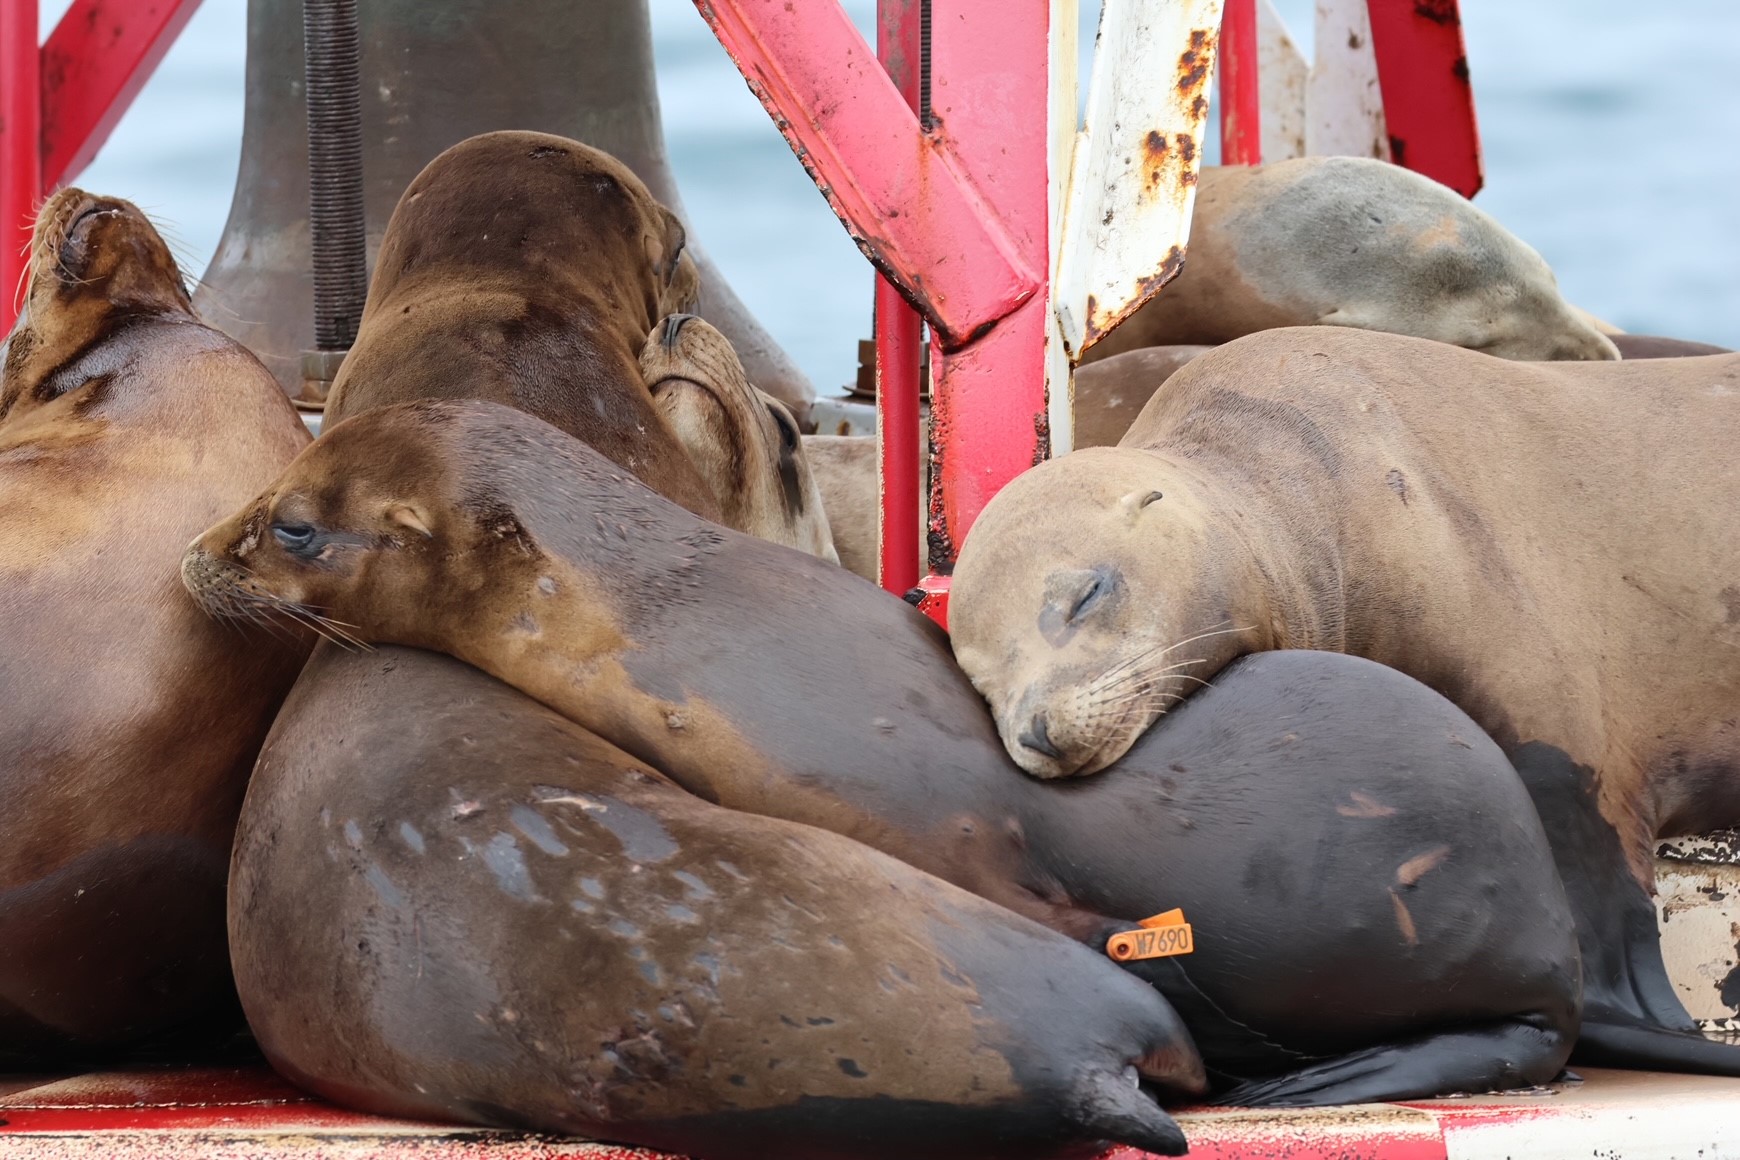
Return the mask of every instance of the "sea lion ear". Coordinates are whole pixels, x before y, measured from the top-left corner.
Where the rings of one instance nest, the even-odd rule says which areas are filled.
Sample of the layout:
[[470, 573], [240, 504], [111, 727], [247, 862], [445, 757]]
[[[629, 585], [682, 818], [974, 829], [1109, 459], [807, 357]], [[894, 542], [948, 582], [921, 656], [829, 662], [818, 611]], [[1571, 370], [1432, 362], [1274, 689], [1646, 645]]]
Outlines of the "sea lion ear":
[[1142, 510], [1151, 504], [1163, 498], [1163, 493], [1158, 490], [1137, 490], [1124, 495], [1117, 503], [1131, 520], [1138, 518]]
[[389, 506], [385, 514], [387, 519], [419, 533], [426, 538], [432, 538], [433, 534], [421, 513], [414, 507], [405, 503], [396, 503]]
[[654, 270], [662, 279], [668, 289], [675, 277], [686, 246], [686, 231], [681, 221], [669, 210], [662, 205], [658, 207], [663, 227], [661, 235], [647, 237], [648, 256]]

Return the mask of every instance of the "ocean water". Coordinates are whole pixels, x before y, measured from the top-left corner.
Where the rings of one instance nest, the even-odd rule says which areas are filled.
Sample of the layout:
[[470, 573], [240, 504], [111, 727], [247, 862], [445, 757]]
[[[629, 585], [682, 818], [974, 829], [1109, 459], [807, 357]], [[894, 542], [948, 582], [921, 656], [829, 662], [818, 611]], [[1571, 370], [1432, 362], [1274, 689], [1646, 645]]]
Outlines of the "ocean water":
[[[1462, 5], [1486, 162], [1487, 184], [1476, 202], [1547, 256], [1570, 300], [1627, 329], [1740, 346], [1740, 4], [1730, 0], [1680, 0], [1646, 5], [1630, 0], [1463, 0]], [[667, 141], [692, 228], [746, 301], [826, 394], [854, 376], [857, 341], [869, 335], [872, 274], [688, 0], [650, 0]], [[79, 184], [134, 199], [164, 223], [189, 271], [203, 271], [226, 218], [238, 162], [243, 98], [245, 0], [206, 0]], [[1278, 0], [1290, 28], [1309, 49], [1312, 0]], [[845, 0], [861, 29], [870, 28], [874, 0]], [[1091, 50], [1095, 2], [1083, 0], [1084, 58]], [[45, 29], [71, 0], [43, 0]]]

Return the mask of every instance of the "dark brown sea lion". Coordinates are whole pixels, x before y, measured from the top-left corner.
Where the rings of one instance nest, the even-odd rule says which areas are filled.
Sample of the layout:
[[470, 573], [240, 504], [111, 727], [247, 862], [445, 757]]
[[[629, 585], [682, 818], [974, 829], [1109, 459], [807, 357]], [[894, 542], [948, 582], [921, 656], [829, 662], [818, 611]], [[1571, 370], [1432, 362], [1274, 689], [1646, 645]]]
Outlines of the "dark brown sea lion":
[[1088, 362], [1141, 347], [1180, 343], [1222, 343], [1260, 330], [1319, 323], [1417, 336], [1519, 360], [1614, 360], [1615, 345], [1561, 296], [1552, 272], [1540, 255], [1456, 192], [1405, 168], [1368, 158], [1312, 156], [1261, 166], [1205, 167], [1200, 174], [1186, 263], [1174, 281], [1086, 354]]
[[1168, 705], [1243, 652], [1316, 647], [1365, 656], [1413, 675], [1456, 701], [1505, 747], [1535, 796], [1580, 920], [1590, 1022], [1633, 1025], [1663, 1042], [1656, 1065], [1740, 1072], [1735, 1050], [1660, 1033], [1693, 1027], [1662, 972], [1649, 887], [1654, 839], [1740, 823], [1740, 468], [1740, 355], [1579, 365], [1513, 363], [1418, 339], [1317, 327], [1258, 334], [1200, 357], [1156, 396], [1119, 447], [1069, 454], [1018, 477], [984, 509], [954, 573], [951, 620], [956, 656], [991, 705], [1012, 756], [1040, 777], [1089, 773], [1113, 763]]
[[694, 315], [677, 314], [657, 323], [640, 356], [643, 379], [676, 437], [700, 471], [718, 505], [722, 524], [838, 563], [821, 497], [811, 470], [797, 422], [785, 405], [751, 385], [732, 345], [719, 330]]
[[198, 323], [176, 264], [149, 221], [130, 203], [65, 189], [46, 203], [35, 226], [25, 312], [5, 344], [0, 411], [0, 834], [0, 1067], [44, 1067], [64, 1060], [100, 1058], [156, 1035], [194, 1031], [235, 1016], [223, 939], [223, 893], [229, 846], [247, 774], [273, 714], [307, 652], [307, 646], [215, 629], [178, 584], [176, 563], [193, 534], [281, 471], [309, 437], [269, 373], [241, 346]]
[[509, 131], [474, 136], [437, 155], [408, 186], [390, 220], [380, 249], [358, 335], [333, 385], [325, 415], [329, 425], [374, 406], [425, 398], [486, 398], [533, 413], [599, 449], [692, 511], [716, 515], [711, 493], [673, 436], [642, 381], [638, 357], [656, 321], [691, 307], [699, 283], [680, 221], [654, 199], [630, 170], [608, 155], [574, 141], [541, 133]]
[[1577, 1025], [1577, 947], [1544, 839], [1502, 754], [1455, 708], [1409, 679], [1354, 659], [1310, 653], [1262, 661], [1159, 731], [1114, 776], [1063, 788], [1021, 778], [938, 630], [908, 605], [819, 560], [718, 528], [681, 511], [546, 424], [492, 404], [425, 403], [378, 410], [335, 427], [256, 502], [197, 543], [183, 568], [189, 586], [215, 614], [264, 606], [328, 608], [363, 638], [449, 651], [529, 693], [710, 801], [736, 810], [810, 824], [855, 838], [1097, 947], [1135, 920], [1180, 905], [1202, 933], [1197, 955], [1141, 969], [1186, 1016], [1227, 1098], [1275, 1103], [1336, 1103], [1545, 1081], [1562, 1063]]
[[[252, 781], [231, 882], [232, 951], [250, 1023], [273, 1064], [304, 1087], [363, 1110], [582, 1135], [705, 1157], [1037, 1156], [1092, 1151], [1101, 1139], [1177, 1155], [1184, 1137], [1136, 1079], [1174, 1093], [1200, 1091], [1204, 1075], [1187, 1033], [1160, 997], [1090, 950], [850, 840], [822, 830], [728, 811], [700, 800], [624, 752], [455, 660], [433, 656], [402, 674], [392, 654], [340, 654], [292, 694]], [[357, 709], [392, 700], [392, 716]]]

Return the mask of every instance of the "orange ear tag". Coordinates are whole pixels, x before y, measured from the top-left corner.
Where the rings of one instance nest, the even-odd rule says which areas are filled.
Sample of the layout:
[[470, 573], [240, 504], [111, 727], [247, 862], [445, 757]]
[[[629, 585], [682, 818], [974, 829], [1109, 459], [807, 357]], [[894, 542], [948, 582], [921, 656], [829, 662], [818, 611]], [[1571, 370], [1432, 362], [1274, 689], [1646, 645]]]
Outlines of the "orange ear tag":
[[1194, 951], [1193, 929], [1185, 920], [1181, 909], [1174, 909], [1140, 921], [1141, 930], [1116, 934], [1107, 941], [1106, 952], [1114, 961], [1124, 962], [1188, 954]]

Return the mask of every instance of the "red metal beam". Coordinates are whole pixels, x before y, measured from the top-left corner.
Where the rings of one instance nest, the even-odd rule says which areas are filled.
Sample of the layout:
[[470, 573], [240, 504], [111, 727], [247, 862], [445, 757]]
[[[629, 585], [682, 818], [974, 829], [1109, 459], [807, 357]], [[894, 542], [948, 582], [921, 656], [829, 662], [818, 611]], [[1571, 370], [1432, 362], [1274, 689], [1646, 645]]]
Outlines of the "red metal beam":
[[43, 47], [41, 58], [42, 118], [41, 141], [43, 192], [49, 191], [75, 178], [92, 160], [199, 5], [200, 0], [75, 0]]
[[[877, 275], [874, 307], [879, 475], [879, 582], [889, 591], [900, 596], [918, 584], [919, 572], [915, 547], [920, 497], [920, 378], [922, 350], [921, 319], [894, 284]], [[921, 101], [922, 0], [878, 0], [878, 57], [908, 106], [917, 112]]]
[[1222, 163], [1229, 165], [1261, 165], [1261, 115], [1256, 0], [1225, 0], [1220, 45], [1220, 123]]
[[971, 168], [958, 162], [958, 140], [921, 132], [916, 116], [846, 15], [833, 0], [696, 0], [697, 6], [861, 250], [915, 304], [945, 346], [964, 344], [1043, 290], [1043, 253], [1035, 262], [1005, 233], [1007, 223], [965, 173]]
[[36, 205], [42, 190], [39, 147], [41, 119], [38, 38], [38, 0], [0, 0], [0, 329], [10, 330], [21, 302], [22, 282]]
[[1457, 0], [1368, 0], [1372, 38], [1393, 161], [1471, 197], [1483, 186], [1483, 169], [1478, 127]]
[[931, 572], [945, 578], [973, 521], [992, 496], [1018, 474], [1046, 458], [1050, 448], [1045, 372], [1048, 311], [1049, 195], [1048, 191], [1050, 0], [1005, 0], [994, 5], [967, 0], [933, 0], [931, 59], [935, 129], [981, 190], [988, 207], [1029, 266], [1041, 271], [1035, 295], [968, 346], [933, 351], [932, 398], [933, 476], [929, 526]]

